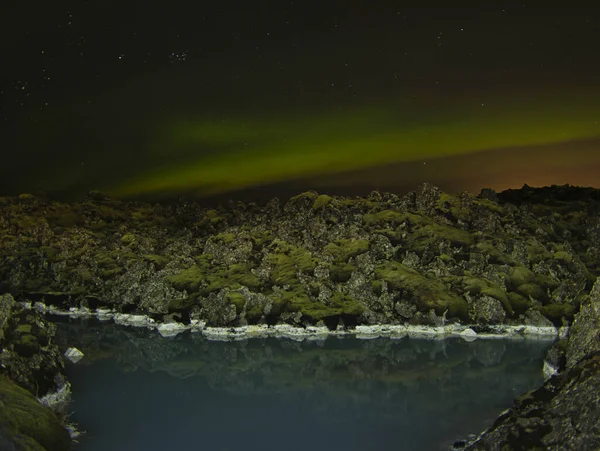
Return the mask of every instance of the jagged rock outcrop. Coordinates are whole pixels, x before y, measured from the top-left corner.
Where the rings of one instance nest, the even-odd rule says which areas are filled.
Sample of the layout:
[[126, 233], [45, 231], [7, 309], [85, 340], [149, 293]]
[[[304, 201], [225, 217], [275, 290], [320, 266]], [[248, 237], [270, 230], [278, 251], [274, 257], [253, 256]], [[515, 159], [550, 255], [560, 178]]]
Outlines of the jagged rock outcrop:
[[479, 440], [464, 449], [470, 450], [484, 450], [489, 451], [511, 449], [584, 450], [585, 449], [597, 449], [600, 445], [600, 413], [598, 409], [600, 388], [600, 351], [588, 355], [567, 371], [548, 380], [543, 387], [516, 400], [515, 407], [499, 417], [489, 431], [485, 432]]
[[599, 449], [600, 443], [600, 278], [594, 285], [589, 296], [583, 301], [581, 311], [577, 314], [567, 343], [559, 342], [551, 349], [546, 360], [557, 369], [564, 369], [547, 380], [542, 387], [519, 398], [512, 409], [501, 415], [491, 427], [478, 440], [462, 449], [475, 450], [534, 449], [565, 450]]
[[0, 450], [13, 450], [60, 451], [70, 449], [71, 441], [69, 433], [65, 428], [64, 421], [57, 413], [64, 405], [54, 405], [52, 410], [37, 399], [61, 389], [63, 394], [69, 393], [65, 386], [67, 382], [63, 375], [63, 359], [53, 339], [55, 332], [55, 325], [50, 323], [38, 313], [27, 310], [15, 302], [11, 294], [5, 294], [0, 297]]
[[600, 351], [600, 281], [597, 281], [594, 285], [587, 299], [583, 301], [580, 312], [577, 315], [570, 331], [570, 335], [566, 350], [566, 368], [571, 369], [582, 359], [587, 355], [596, 351]]

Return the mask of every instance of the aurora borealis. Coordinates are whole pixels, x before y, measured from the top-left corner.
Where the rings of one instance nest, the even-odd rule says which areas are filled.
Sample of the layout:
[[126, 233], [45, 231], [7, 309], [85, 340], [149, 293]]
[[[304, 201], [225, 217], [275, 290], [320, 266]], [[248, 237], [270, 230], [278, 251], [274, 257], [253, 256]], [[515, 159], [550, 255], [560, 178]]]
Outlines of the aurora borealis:
[[8, 64], [1, 82], [3, 154], [0, 187], [3, 194], [43, 191], [57, 196], [77, 197], [94, 188], [116, 197], [159, 197], [186, 194], [205, 196], [243, 196], [260, 188], [273, 196], [300, 190], [363, 194], [375, 189], [401, 192], [427, 180], [449, 191], [516, 188], [524, 185], [575, 184], [599, 187], [600, 153], [600, 66], [595, 56], [600, 48], [600, 14], [596, 8], [539, 8], [532, 5], [449, 8], [434, 5], [399, 9], [392, 1], [363, 6], [361, 2], [266, 2], [255, 8], [238, 1], [191, 7], [180, 2], [167, 5], [129, 1], [76, 6], [40, 4], [35, 11], [19, 5], [2, 6], [3, 41], [0, 48]]

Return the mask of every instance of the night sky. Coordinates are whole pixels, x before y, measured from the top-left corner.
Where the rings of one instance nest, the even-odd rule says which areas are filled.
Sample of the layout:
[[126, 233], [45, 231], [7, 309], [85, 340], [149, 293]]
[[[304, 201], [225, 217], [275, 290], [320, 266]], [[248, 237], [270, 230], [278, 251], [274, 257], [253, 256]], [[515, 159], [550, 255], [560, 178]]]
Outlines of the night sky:
[[212, 2], [150, 1], [25, 1], [5, 0], [0, 7], [0, 195], [44, 192], [56, 198], [77, 199], [93, 188], [115, 197], [156, 199], [181, 195], [248, 197], [287, 195], [310, 189], [340, 194], [365, 194], [374, 189], [403, 192], [427, 180], [450, 192], [477, 191], [485, 187], [501, 189], [566, 183], [600, 188], [600, 7], [541, 8], [532, 2], [471, 2], [472, 7], [441, 6], [423, 1], [410, 8], [397, 1], [272, 1], [224, 0]]

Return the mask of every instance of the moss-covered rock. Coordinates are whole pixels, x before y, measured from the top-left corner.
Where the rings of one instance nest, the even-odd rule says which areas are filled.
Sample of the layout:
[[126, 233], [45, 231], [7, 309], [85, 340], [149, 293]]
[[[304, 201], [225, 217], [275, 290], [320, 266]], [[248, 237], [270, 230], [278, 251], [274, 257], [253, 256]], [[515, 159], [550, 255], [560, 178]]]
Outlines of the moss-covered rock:
[[[311, 316], [324, 316], [314, 310], [337, 309], [328, 303], [336, 292], [347, 294], [364, 308], [359, 321], [427, 320], [431, 310], [438, 316], [448, 309], [448, 319], [469, 320], [467, 304], [485, 297], [499, 301], [508, 321], [519, 321], [520, 315], [534, 306], [555, 322], [559, 316], [569, 319], [571, 309], [546, 306], [570, 304], [575, 311], [600, 271], [600, 220], [595, 219], [600, 197], [594, 191], [557, 187], [541, 192], [528, 188], [522, 192], [449, 195], [428, 184], [403, 196], [374, 192], [363, 198], [346, 198], [312, 192], [303, 193], [282, 204], [275, 198], [264, 206], [231, 202], [226, 207], [210, 208], [188, 199], [162, 204], [116, 202], [104, 196], [91, 196], [81, 203], [68, 204], [37, 198], [5, 199], [0, 206], [0, 291], [9, 291], [22, 300], [45, 302], [62, 308], [110, 306], [121, 311], [163, 315], [198, 308], [213, 294], [244, 291], [245, 304], [220, 301], [223, 318], [230, 318], [232, 304], [237, 321], [277, 321], [276, 314], [264, 312], [274, 303], [274, 311], [290, 314], [282, 305], [311, 309]], [[34, 340], [21, 333], [22, 349], [34, 349]], [[276, 286], [295, 296], [279, 295], [266, 303]], [[401, 307], [404, 316], [395, 313], [398, 304], [415, 306], [413, 318], [405, 316], [414, 310]], [[559, 201], [552, 198], [554, 194], [573, 196]], [[247, 304], [260, 295], [260, 307]]]
[[4, 440], [11, 440], [16, 449], [27, 451], [65, 451], [71, 449], [71, 442], [70, 435], [56, 415], [48, 408], [42, 405], [28, 392], [4, 376], [0, 375], [0, 437], [4, 436]]

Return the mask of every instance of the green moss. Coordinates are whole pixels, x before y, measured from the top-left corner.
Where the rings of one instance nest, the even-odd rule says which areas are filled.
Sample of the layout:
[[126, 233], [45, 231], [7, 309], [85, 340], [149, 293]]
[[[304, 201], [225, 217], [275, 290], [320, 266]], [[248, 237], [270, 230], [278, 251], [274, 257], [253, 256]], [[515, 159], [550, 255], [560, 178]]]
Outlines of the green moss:
[[319, 195], [315, 200], [312, 207], [315, 211], [320, 209], [328, 205], [333, 199], [331, 196], [325, 195]]
[[453, 257], [447, 254], [442, 254], [438, 257], [443, 263], [450, 264], [448, 263], [453, 263], [455, 262]]
[[181, 291], [185, 290], [190, 293], [191, 292], [197, 292], [205, 276], [201, 269], [198, 265], [194, 265], [187, 269], [180, 272], [179, 274], [168, 277], [168, 281], [172, 284], [174, 288]]
[[510, 282], [513, 287], [519, 287], [520, 285], [532, 283], [536, 281], [536, 277], [534, 273], [530, 269], [523, 266], [517, 266], [511, 268], [509, 274], [509, 278]]
[[304, 199], [316, 200], [319, 195], [316, 192], [312, 191], [306, 191], [308, 192], [304, 192], [292, 197], [288, 200], [288, 202], [293, 203], [295, 203], [303, 200]]
[[514, 261], [509, 257], [505, 255], [497, 249], [493, 242], [487, 240], [477, 243], [474, 247], [475, 250], [489, 257], [489, 263], [494, 264], [514, 264]]
[[480, 295], [485, 295], [496, 299], [502, 303], [504, 309], [509, 316], [514, 315], [514, 310], [510, 302], [507, 291], [487, 280], [475, 277], [465, 277], [462, 282], [465, 290], [469, 292], [469, 294], [473, 296]]
[[255, 291], [259, 289], [261, 283], [259, 278], [252, 273], [250, 267], [244, 264], [234, 264], [227, 269], [225, 273], [225, 279], [239, 284], [247, 287], [250, 289]]
[[32, 330], [32, 326], [29, 324], [21, 324], [15, 328], [14, 332], [19, 335], [27, 334], [31, 334]]
[[379, 280], [371, 280], [371, 286], [374, 292], [377, 296], [380, 296], [383, 292], [383, 281]]
[[461, 200], [454, 196], [444, 193], [442, 193], [439, 198], [437, 204], [439, 210], [450, 213], [455, 219], [463, 221], [468, 221], [471, 217], [472, 213], [469, 209], [462, 206]]
[[271, 314], [279, 315], [284, 312], [301, 312], [304, 317], [314, 323], [329, 317], [333, 317], [343, 315], [350, 315], [355, 316], [359, 315], [364, 311], [364, 307], [354, 299], [342, 293], [334, 293], [327, 305], [320, 302], [311, 300], [301, 289], [296, 289], [289, 291], [278, 291], [270, 296], [274, 302]]
[[548, 297], [546, 292], [543, 288], [538, 285], [534, 283], [526, 283], [518, 286], [517, 289], [518, 292], [526, 297], [531, 298], [538, 301], [542, 301], [547, 300]]
[[136, 242], [136, 238], [134, 234], [129, 233], [122, 236], [121, 241], [123, 245], [128, 246], [133, 244]]
[[506, 313], [510, 316], [514, 316], [514, 310], [510, 301], [508, 295], [506, 291], [500, 287], [496, 286], [492, 286], [490, 285], [482, 290], [482, 294], [489, 296], [496, 299], [500, 301]]
[[197, 227], [200, 229], [205, 229], [214, 231], [216, 227], [217, 228], [222, 225], [226, 222], [226, 218], [220, 214], [217, 210], [209, 210], [204, 213], [202, 219], [198, 222]]
[[225, 244], [229, 244], [233, 242], [235, 239], [235, 235], [232, 233], [221, 233], [213, 237], [213, 241], [218, 242]]
[[329, 243], [324, 249], [325, 251], [333, 256], [336, 262], [346, 262], [351, 258], [366, 252], [369, 250], [369, 241], [362, 239], [342, 239], [337, 241], [334, 243]]
[[236, 308], [236, 314], [240, 314], [243, 310], [246, 303], [246, 300], [242, 293], [236, 292], [228, 292], [225, 297], [226, 302], [235, 306]]
[[18, 444], [20, 449], [27, 451], [36, 451], [40, 450], [51, 451], [60, 451], [70, 449], [70, 438], [68, 433], [54, 413], [49, 409], [42, 405], [27, 391], [23, 389], [5, 377], [0, 375], [0, 424]]
[[573, 256], [571, 253], [563, 251], [558, 251], [554, 253], [553, 258], [560, 261], [567, 262], [571, 263], [573, 260]]
[[316, 261], [312, 256], [310, 252], [305, 249], [294, 246], [286, 242], [280, 240], [276, 240], [271, 244], [275, 246], [274, 252], [266, 256], [265, 260], [272, 265], [271, 279], [274, 284], [282, 286], [287, 284], [290, 285], [297, 283], [297, 272], [312, 273], [316, 265]]
[[409, 294], [421, 312], [427, 312], [433, 308], [438, 315], [443, 314], [448, 309], [448, 317], [456, 317], [462, 320], [468, 320], [468, 307], [465, 300], [448, 291], [446, 285], [439, 279], [431, 279], [423, 276], [418, 272], [399, 263], [400, 262], [391, 261], [378, 265], [375, 269], [376, 278], [381, 279], [386, 281], [391, 289]]
[[480, 278], [472, 277], [465, 277], [463, 280], [463, 285], [465, 290], [471, 295], [479, 295], [484, 289], [488, 287], [488, 283], [484, 280]]
[[390, 223], [399, 224], [405, 221], [407, 216], [406, 214], [397, 211], [391, 210], [385, 210], [373, 214], [371, 213], [363, 215], [363, 220], [364, 224], [368, 226], [377, 225], [384, 223]]
[[556, 304], [548, 304], [543, 306], [541, 310], [544, 316], [551, 320], [554, 324], [558, 326], [562, 325], [562, 319], [563, 317], [572, 322], [577, 309], [572, 305], [565, 303], [558, 303]]
[[199, 292], [206, 294], [219, 291], [224, 288], [235, 289], [245, 286], [252, 290], [259, 290], [261, 283], [257, 276], [251, 273], [251, 268], [244, 264], [235, 264], [228, 267], [219, 266], [212, 263], [211, 255], [203, 254], [196, 258], [197, 264], [183, 271], [176, 275], [168, 277], [168, 281], [172, 284], [174, 288], [181, 291], [185, 290], [189, 293], [195, 293]]
[[478, 204], [495, 213], [499, 213], [500, 214], [504, 213], [504, 211], [503, 207], [499, 205], [499, 204], [488, 199], [477, 199], [474, 203]]
[[346, 263], [338, 263], [340, 264], [335, 264], [331, 266], [330, 271], [330, 280], [335, 283], [343, 283], [347, 282], [350, 278], [355, 268], [353, 265]]
[[457, 246], [469, 246], [473, 244], [474, 240], [474, 236], [464, 230], [453, 227], [440, 225], [441, 224], [428, 224], [415, 231], [415, 237], [422, 239], [424, 238], [434, 242], [442, 240], [448, 241]]
[[155, 254], [146, 254], [142, 256], [145, 260], [150, 262], [154, 264], [157, 269], [161, 269], [165, 267], [169, 262], [168, 258], [161, 255]]
[[77, 226], [82, 226], [85, 222], [84, 218], [70, 206], [68, 205], [58, 203], [47, 209], [46, 219], [51, 227], [56, 228], [56, 227], [69, 228]]
[[335, 315], [349, 315], [356, 316], [361, 315], [364, 311], [364, 306], [359, 302], [350, 296], [340, 292], [335, 292], [330, 300], [330, 308], [336, 309]]
[[539, 242], [530, 240], [527, 244], [527, 256], [530, 263], [534, 264], [546, 259], [550, 256], [547, 249], [541, 244]]

